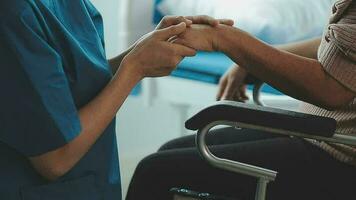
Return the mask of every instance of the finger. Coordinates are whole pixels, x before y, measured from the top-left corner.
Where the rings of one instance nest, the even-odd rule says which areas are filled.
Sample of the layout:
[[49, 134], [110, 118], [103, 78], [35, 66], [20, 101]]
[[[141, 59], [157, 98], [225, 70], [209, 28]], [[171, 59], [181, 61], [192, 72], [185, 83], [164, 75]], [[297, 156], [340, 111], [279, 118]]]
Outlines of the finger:
[[227, 84], [227, 80], [225, 76], [224, 76], [219, 83], [219, 88], [216, 98], [217, 101], [220, 101], [221, 100], [225, 90]]
[[165, 28], [170, 27], [170, 26], [179, 24], [183, 22], [186, 23], [187, 26], [190, 26], [193, 22], [190, 20], [182, 16], [167, 16], [163, 18], [158, 27], [162, 29], [163, 28]]
[[194, 42], [190, 42], [186, 40], [179, 37], [173, 41], [173, 43], [178, 44], [194, 49], [198, 51], [199, 50], [204, 51], [205, 49], [201, 47], [198, 46], [198, 44], [194, 44]]
[[237, 91], [235, 94], [234, 99], [236, 101], [244, 103], [249, 99], [244, 98], [241, 93]]
[[247, 88], [247, 86], [245, 85], [241, 87], [240, 90], [240, 95], [242, 99], [246, 101], [247, 100], [249, 100], [249, 98], [246, 92]]
[[175, 54], [176, 55], [184, 57], [191, 57], [195, 56], [197, 52], [196, 51], [196, 50], [186, 46], [178, 44], [170, 44], [174, 50]]
[[175, 44], [184, 45], [182, 46], [192, 47], [189, 45], [190, 44], [186, 42], [186, 40], [179, 37], [175, 38], [174, 40], [170, 41]]
[[240, 94], [237, 92], [234, 94], [234, 96], [233, 100], [236, 101], [240, 102], [244, 102], [241, 98]]
[[234, 96], [237, 92], [238, 90], [239, 89], [235, 87], [232, 83], [233, 82], [228, 81], [225, 91], [222, 98], [224, 100], [233, 100], [234, 98]]
[[186, 30], [187, 27], [185, 23], [183, 22], [176, 25], [175, 25], [159, 30], [156, 31], [156, 33], [160, 39], [164, 40], [165, 41], [169, 40], [169, 39], [182, 33]]
[[219, 21], [212, 17], [204, 15], [199, 15], [201, 16], [187, 16], [184, 18], [191, 20], [193, 24], [205, 24], [213, 26], [215, 26], [219, 25]]
[[234, 25], [234, 21], [230, 19], [220, 19], [218, 20], [219, 24], [223, 24], [229, 26], [233, 26]]
[[167, 41], [171, 43], [175, 43], [176, 40], [177, 42], [178, 36], [174, 36], [170, 38], [167, 40]]
[[163, 69], [162, 68], [162, 72], [163, 76], [169, 76], [175, 69], [176, 71], [176, 69], [178, 65], [182, 59], [179, 60], [178, 58], [177, 61], [170, 66], [168, 66]]

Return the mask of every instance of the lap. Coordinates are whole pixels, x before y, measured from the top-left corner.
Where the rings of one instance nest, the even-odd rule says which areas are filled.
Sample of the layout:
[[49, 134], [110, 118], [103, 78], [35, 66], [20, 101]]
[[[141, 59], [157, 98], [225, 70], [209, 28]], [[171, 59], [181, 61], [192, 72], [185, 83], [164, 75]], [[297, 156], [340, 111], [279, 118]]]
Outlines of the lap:
[[[208, 134], [206, 140], [208, 145], [218, 145], [238, 143], [245, 142], [261, 140], [269, 139], [279, 137], [283, 137], [279, 135], [274, 135], [267, 132], [263, 132], [254, 130], [242, 129], [238, 129], [231, 127], [227, 128], [224, 128], [212, 130], [210, 134]], [[181, 137], [168, 142], [162, 146], [159, 150], [160, 151], [175, 149], [180, 148], [184, 148], [195, 147], [195, 135], [191, 135], [189, 136]]]
[[[345, 165], [336, 161], [323, 151], [303, 140], [286, 137], [274, 138], [267, 137], [263, 137], [251, 138], [235, 139], [233, 143], [229, 140], [225, 141], [226, 138], [217, 143], [213, 141], [210, 148], [213, 153], [221, 157], [246, 163], [278, 171], [278, 176], [277, 180], [269, 185], [268, 192], [269, 199], [277, 200], [280, 199], [344, 199], [335, 197], [340, 192], [339, 188], [333, 188], [340, 184], [345, 185], [343, 193], [347, 196], [347, 192], [355, 182], [350, 183], [351, 177], [355, 178], [354, 168]], [[138, 195], [144, 193], [148, 199], [165, 199], [169, 198], [167, 191], [173, 187], [185, 187], [196, 191], [209, 192], [221, 195], [244, 199], [253, 199], [256, 186], [256, 180], [250, 177], [228, 172], [209, 166], [199, 155], [195, 147], [183, 147], [181, 148], [173, 148], [158, 152], [148, 157], [141, 162], [137, 168], [129, 190], [128, 199], [141, 199]], [[327, 177], [332, 177], [336, 180], [328, 180]]]

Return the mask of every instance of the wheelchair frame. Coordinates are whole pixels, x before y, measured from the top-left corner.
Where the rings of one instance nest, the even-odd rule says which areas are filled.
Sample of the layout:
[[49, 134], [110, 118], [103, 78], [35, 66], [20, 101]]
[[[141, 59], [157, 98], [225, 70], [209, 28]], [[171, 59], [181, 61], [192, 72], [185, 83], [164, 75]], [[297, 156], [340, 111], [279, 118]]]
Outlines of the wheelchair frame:
[[[232, 120], [218, 120], [206, 124], [202, 127], [198, 129], [196, 140], [197, 147], [200, 153], [207, 162], [213, 166], [225, 170], [254, 177], [258, 179], [256, 191], [255, 196], [255, 200], [265, 200], [266, 196], [268, 183], [275, 180], [277, 176], [278, 172], [271, 170], [243, 163], [236, 161], [229, 160], [217, 157], [210, 151], [208, 146], [206, 143], [206, 137], [209, 133], [211, 129], [219, 125], [225, 125], [240, 128], [252, 129], [256, 130], [265, 131], [272, 133], [291, 136], [296, 137], [304, 138], [313, 139], [320, 141], [343, 144], [347, 145], [356, 146], [356, 137], [352, 136], [344, 135], [335, 132], [332, 137], [325, 137], [318, 134], [309, 134], [287, 130], [275, 128], [248, 123], [239, 122], [238, 120], [230, 121]], [[264, 106], [263, 102], [260, 99], [260, 91], [263, 83], [259, 83], [255, 85], [253, 92], [253, 99], [255, 104], [262, 106]], [[189, 127], [186, 122], [187, 128], [192, 130], [194, 128]]]

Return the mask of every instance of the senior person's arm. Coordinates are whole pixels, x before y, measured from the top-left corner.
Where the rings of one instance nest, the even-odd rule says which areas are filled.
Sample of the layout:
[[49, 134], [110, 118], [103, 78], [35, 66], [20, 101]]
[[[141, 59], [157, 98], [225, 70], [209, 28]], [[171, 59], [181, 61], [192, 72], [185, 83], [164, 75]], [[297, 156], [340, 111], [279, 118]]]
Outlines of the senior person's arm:
[[[232, 100], [237, 101], [244, 102], [249, 99], [249, 98], [246, 92], [248, 78], [249, 76], [248, 72], [242, 67], [236, 64], [230, 68], [221, 78], [219, 82], [219, 87], [216, 98], [218, 100]], [[282, 45], [274, 46], [281, 50], [285, 51], [301, 56], [314, 59], [317, 59], [317, 52], [321, 42], [321, 37], [315, 38], [297, 42]]]
[[240, 66], [246, 69], [246, 71], [283, 92], [293, 97], [312, 104], [331, 110], [337, 109], [346, 105], [355, 97], [355, 93], [330, 76], [323, 68], [321, 64], [318, 60], [297, 55], [276, 48], [268, 45], [239, 29], [222, 25], [213, 28], [200, 25], [194, 25], [187, 31], [181, 35], [180, 39], [175, 42], [189, 46], [198, 50], [217, 51], [221, 51], [225, 53]]
[[290, 53], [304, 57], [313, 59], [317, 59], [317, 53], [321, 42], [321, 38], [319, 37], [315, 38], [302, 41], [280, 45], [275, 46], [277, 49], [289, 52]]

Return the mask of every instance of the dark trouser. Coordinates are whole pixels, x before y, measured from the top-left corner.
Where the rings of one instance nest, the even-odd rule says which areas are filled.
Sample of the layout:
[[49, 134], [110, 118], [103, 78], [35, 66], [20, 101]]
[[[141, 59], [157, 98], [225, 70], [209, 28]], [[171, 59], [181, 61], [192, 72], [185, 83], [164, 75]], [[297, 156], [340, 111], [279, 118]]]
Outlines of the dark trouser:
[[[285, 137], [275, 137], [265, 133], [249, 130], [238, 130], [231, 128], [217, 130], [210, 134], [207, 140], [213, 153], [221, 157], [246, 163], [278, 171], [278, 175], [276, 181], [269, 184], [267, 195], [267, 200], [347, 200], [356, 199], [356, 168], [338, 161], [322, 150], [306, 141], [300, 139]], [[179, 187], [201, 192], [207, 192], [218, 195], [246, 200], [254, 199], [256, 180], [250, 177], [220, 170], [210, 166], [201, 158], [195, 147], [194, 136], [189, 136], [174, 140], [162, 146], [158, 152], [142, 160], [138, 166], [131, 182], [127, 196], [127, 200], [170, 200], [171, 196], [168, 192], [170, 188]]]

